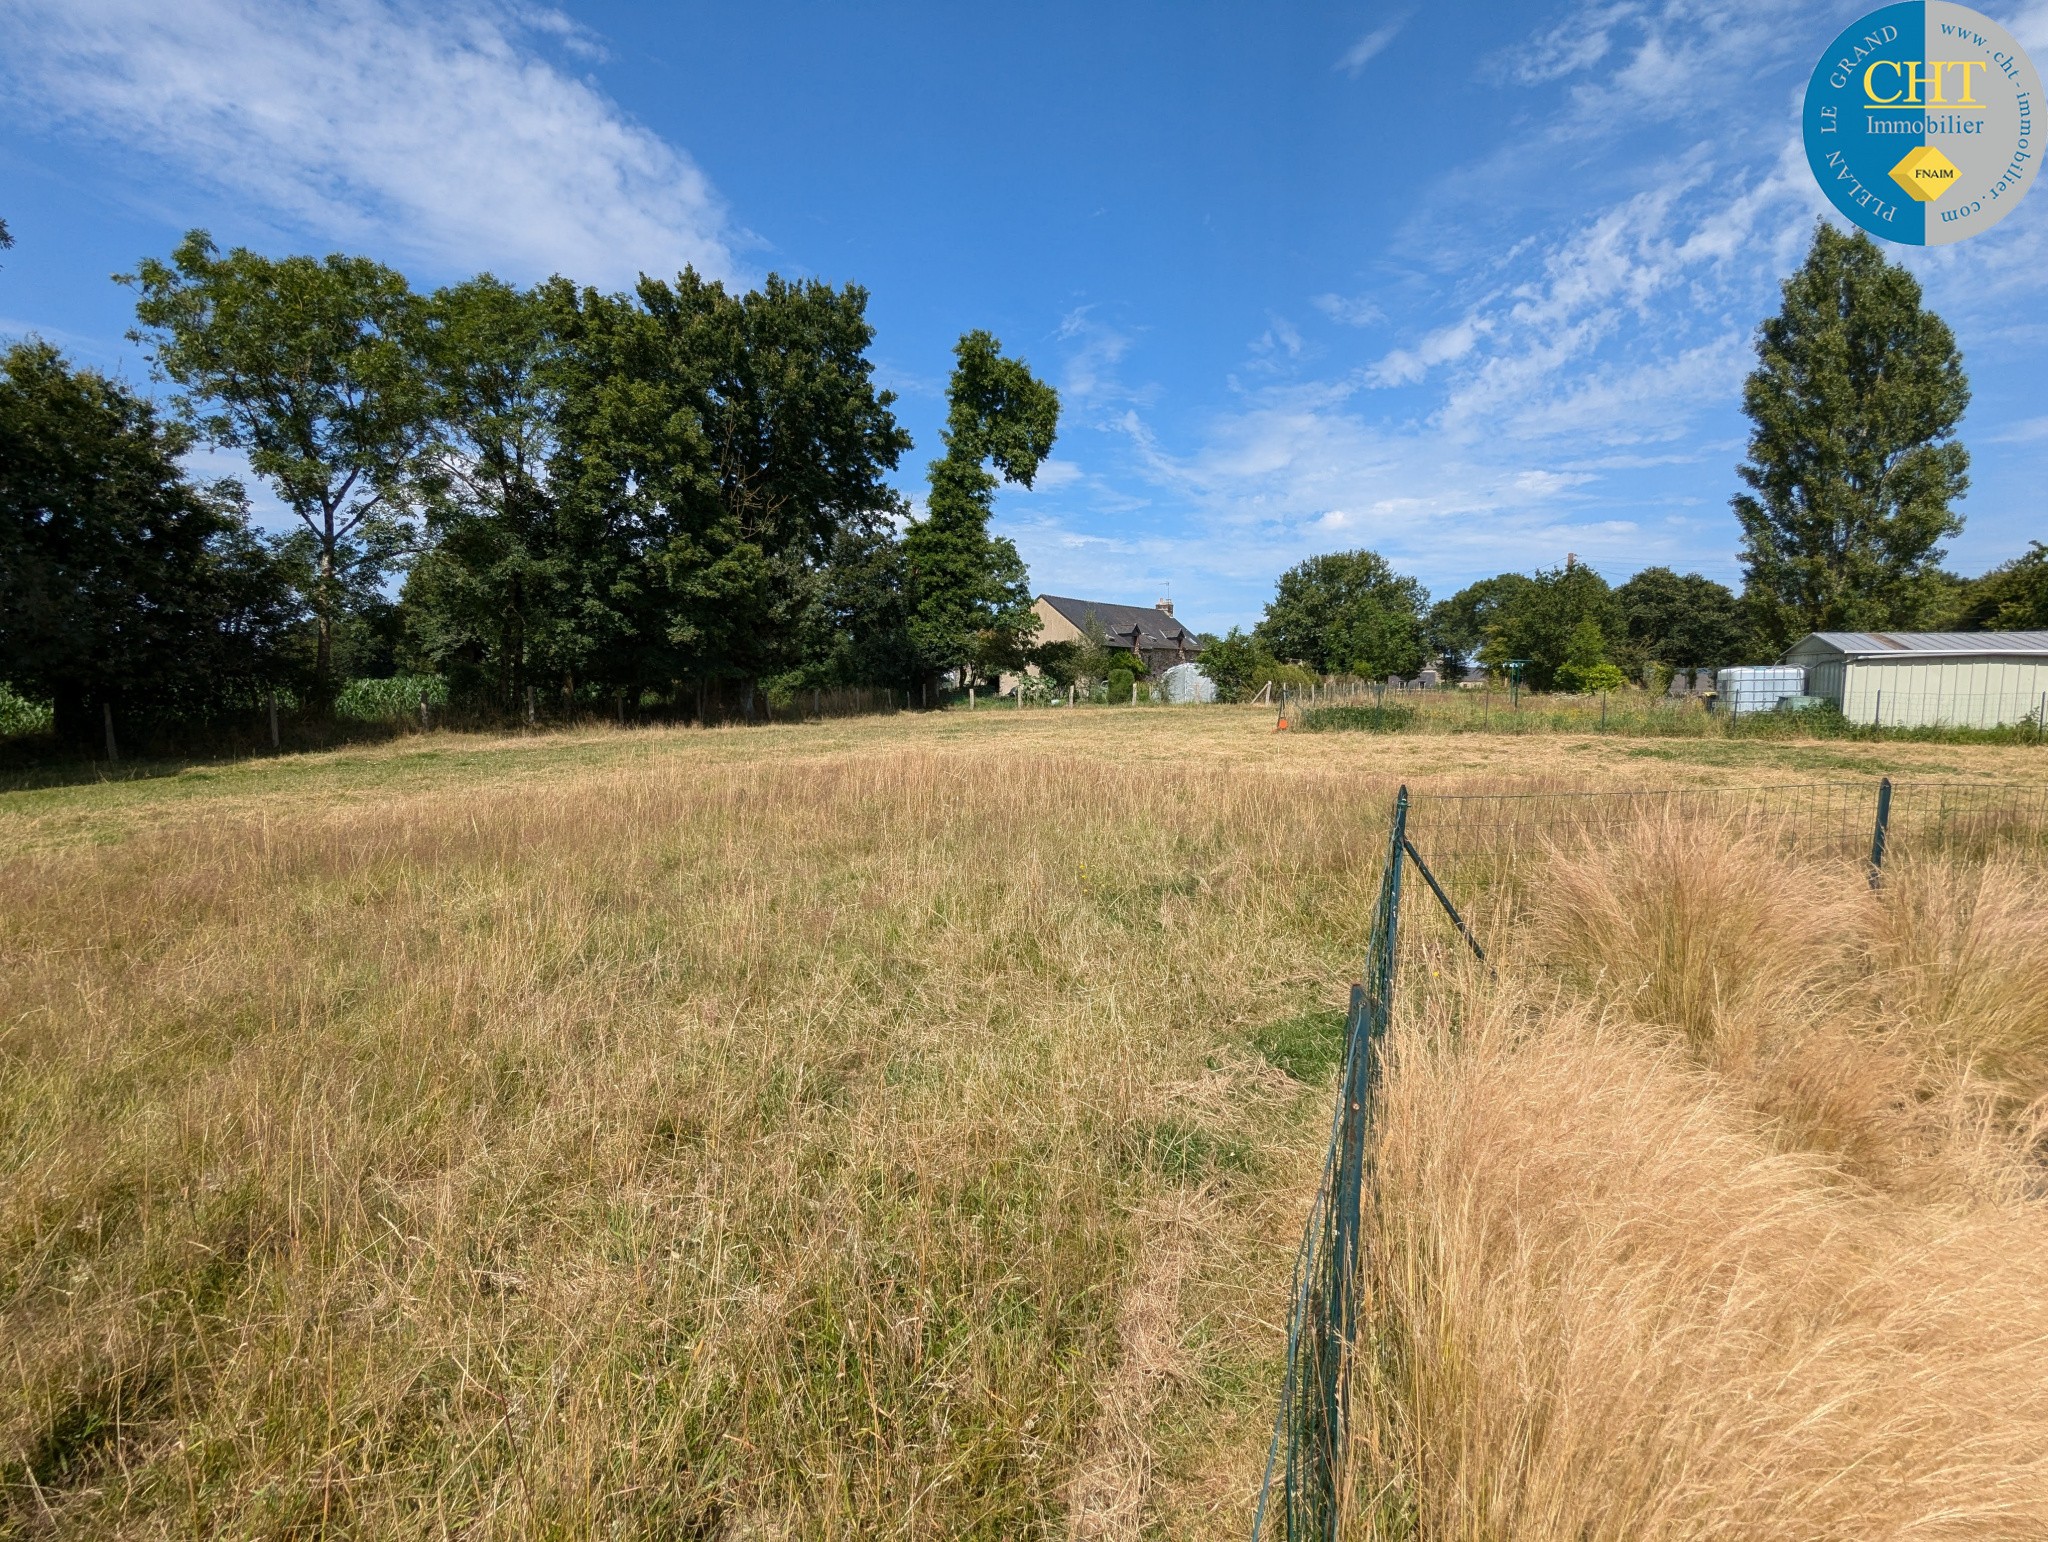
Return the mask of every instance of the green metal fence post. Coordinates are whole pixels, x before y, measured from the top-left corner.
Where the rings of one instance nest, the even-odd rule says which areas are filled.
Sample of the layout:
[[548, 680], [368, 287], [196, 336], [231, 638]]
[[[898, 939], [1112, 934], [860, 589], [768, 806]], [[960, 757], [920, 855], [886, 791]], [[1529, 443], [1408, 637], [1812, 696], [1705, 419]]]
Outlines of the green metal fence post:
[[1880, 780], [1869, 863], [1869, 884], [1874, 889], [1880, 886], [1882, 869], [1888, 845], [1888, 827], [1892, 795], [1892, 783], [1888, 776]]

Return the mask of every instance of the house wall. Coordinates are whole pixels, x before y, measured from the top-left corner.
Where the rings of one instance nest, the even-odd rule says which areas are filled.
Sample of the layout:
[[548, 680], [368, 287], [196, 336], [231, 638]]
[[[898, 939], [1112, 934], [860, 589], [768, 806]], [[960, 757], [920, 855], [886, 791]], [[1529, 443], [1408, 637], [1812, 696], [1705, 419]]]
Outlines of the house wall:
[[2048, 705], [2048, 661], [1901, 658], [1839, 660], [1832, 665], [1809, 666], [1809, 692], [1838, 702], [1845, 716], [1855, 722], [1904, 727], [1927, 726], [1994, 727], [2016, 723]]
[[1084, 633], [1042, 598], [1034, 603], [1034, 612], [1040, 620], [1041, 628], [1037, 638], [1038, 643], [1081, 641]]

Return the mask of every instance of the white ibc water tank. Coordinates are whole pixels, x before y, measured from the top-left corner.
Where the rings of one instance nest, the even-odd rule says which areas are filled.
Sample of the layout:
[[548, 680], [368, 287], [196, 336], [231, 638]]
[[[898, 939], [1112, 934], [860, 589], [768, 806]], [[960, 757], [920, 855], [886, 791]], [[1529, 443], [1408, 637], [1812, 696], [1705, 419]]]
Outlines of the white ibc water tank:
[[1160, 681], [1166, 700], [1170, 703], [1210, 703], [1216, 699], [1216, 686], [1194, 663], [1179, 663], [1168, 668], [1161, 674]]
[[1783, 698], [1805, 695], [1806, 671], [1802, 666], [1781, 666], [1726, 667], [1717, 673], [1717, 693], [1721, 709], [1736, 714], [1773, 710]]

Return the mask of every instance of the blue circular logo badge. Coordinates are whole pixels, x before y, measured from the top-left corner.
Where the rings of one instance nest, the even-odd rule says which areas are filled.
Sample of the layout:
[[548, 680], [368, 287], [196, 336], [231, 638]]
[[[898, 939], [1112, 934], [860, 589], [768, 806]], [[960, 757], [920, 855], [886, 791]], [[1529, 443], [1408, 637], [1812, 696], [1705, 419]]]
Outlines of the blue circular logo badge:
[[1840, 34], [1816, 67], [1805, 95], [1803, 139], [1813, 172], [1835, 208], [1864, 230], [1892, 241], [1920, 245], [1948, 244], [1983, 233], [2012, 211], [2031, 185], [2040, 154], [2042, 86], [2033, 65], [2009, 32], [1972, 9], [1944, 0], [1912, 0], [1873, 11]]

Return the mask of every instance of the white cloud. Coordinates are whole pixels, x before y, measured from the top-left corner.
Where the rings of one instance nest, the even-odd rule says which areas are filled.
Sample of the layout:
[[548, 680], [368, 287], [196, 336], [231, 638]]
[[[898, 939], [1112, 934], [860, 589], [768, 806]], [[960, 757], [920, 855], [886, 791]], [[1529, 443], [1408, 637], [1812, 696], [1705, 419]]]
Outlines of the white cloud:
[[1405, 24], [1407, 17], [1403, 15], [1363, 35], [1339, 59], [1334, 67], [1356, 78], [1368, 64], [1389, 46]]
[[1034, 478], [1032, 491], [1041, 493], [1056, 491], [1073, 485], [1083, 480], [1083, 469], [1074, 462], [1062, 459], [1049, 458], [1041, 463]]
[[1588, 5], [1501, 57], [1502, 73], [1524, 84], [1541, 84], [1583, 71], [1602, 60], [1611, 51], [1614, 28], [1637, 13], [1637, 6], [1625, 3]]
[[1491, 329], [1491, 324], [1481, 318], [1469, 315], [1456, 322], [1432, 331], [1413, 349], [1394, 349], [1365, 370], [1367, 383], [1376, 386], [1390, 386], [1420, 382], [1432, 368], [1460, 359], [1471, 353], [1483, 335]]
[[1065, 313], [1055, 336], [1069, 348], [1060, 388], [1062, 397], [1071, 406], [1098, 406], [1113, 402], [1146, 401], [1153, 395], [1149, 388], [1130, 388], [1123, 383], [1117, 368], [1131, 347], [1132, 336], [1093, 318], [1093, 306], [1082, 306]]
[[2048, 50], [2048, 0], [2034, 0], [2013, 15], [2007, 23], [2008, 29], [2021, 44], [2034, 55]]
[[1281, 359], [1292, 361], [1300, 359], [1304, 349], [1304, 340], [1299, 330], [1287, 319], [1275, 313], [1269, 313], [1267, 328], [1250, 345], [1253, 368], [1273, 372], [1281, 367]]
[[1310, 303], [1331, 320], [1347, 326], [1365, 327], [1384, 319], [1384, 314], [1378, 305], [1365, 297], [1348, 297], [1329, 292], [1311, 297]]
[[459, 272], [487, 266], [517, 280], [556, 272], [607, 286], [692, 265], [709, 276], [734, 276], [733, 233], [715, 189], [691, 159], [630, 118], [595, 86], [556, 67], [539, 50], [547, 41], [589, 58], [596, 43], [560, 13], [491, 3], [402, 8], [381, 0], [175, 0], [0, 0], [0, 30], [16, 97], [36, 102], [60, 123], [251, 203], [295, 235], [373, 246]]
[[1988, 443], [2032, 443], [2048, 441], [2048, 415], [2015, 422], [2003, 431], [1989, 436]]
[[1559, 389], [1531, 395], [1513, 405], [1491, 427], [1517, 440], [1607, 446], [1675, 441], [1691, 430], [1701, 410], [1739, 399], [1742, 380], [1754, 361], [1745, 339], [1733, 331], [1673, 357], [1592, 370]]

